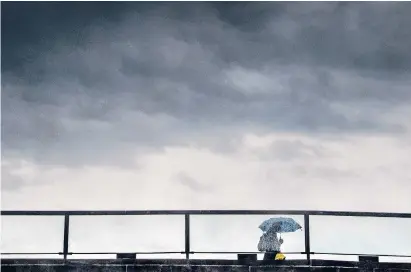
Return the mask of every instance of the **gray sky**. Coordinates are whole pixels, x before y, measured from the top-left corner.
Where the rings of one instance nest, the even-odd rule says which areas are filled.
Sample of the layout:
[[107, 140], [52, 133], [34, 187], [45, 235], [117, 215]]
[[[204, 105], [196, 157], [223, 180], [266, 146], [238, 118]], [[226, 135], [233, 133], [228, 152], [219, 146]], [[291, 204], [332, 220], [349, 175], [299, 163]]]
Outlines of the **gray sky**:
[[[411, 59], [410, 4], [406, 2], [261, 2], [222, 3], [52, 2], [2, 2], [2, 108], [1, 112], [2, 130], [2, 209], [56, 210], [75, 209], [304, 209], [410, 212], [411, 176]], [[326, 232], [327, 223], [318, 223], [319, 235], [330, 235], [342, 249], [325, 249], [321, 251], [345, 251], [343, 244], [350, 236], [356, 241], [370, 231], [372, 236], [392, 235], [393, 248], [404, 253], [411, 241], [406, 225], [393, 223], [385, 229], [368, 231], [371, 220], [344, 236]], [[258, 238], [258, 219], [241, 219], [240, 232], [250, 232], [250, 237], [243, 239], [245, 250], [255, 251], [253, 241]], [[215, 233], [212, 223], [222, 228], [230, 222], [198, 223], [204, 230], [202, 245], [215, 247], [206, 235]], [[359, 252], [388, 249], [382, 242], [357, 244]], [[110, 228], [126, 225], [125, 221], [106, 221]], [[295, 234], [289, 238], [290, 247], [303, 241]], [[390, 231], [394, 226], [405, 235], [400, 239]], [[80, 235], [89, 230], [79, 227]], [[323, 247], [331, 239], [323, 238]], [[9, 223], [3, 218], [5, 230]], [[144, 247], [150, 248], [150, 239]]]

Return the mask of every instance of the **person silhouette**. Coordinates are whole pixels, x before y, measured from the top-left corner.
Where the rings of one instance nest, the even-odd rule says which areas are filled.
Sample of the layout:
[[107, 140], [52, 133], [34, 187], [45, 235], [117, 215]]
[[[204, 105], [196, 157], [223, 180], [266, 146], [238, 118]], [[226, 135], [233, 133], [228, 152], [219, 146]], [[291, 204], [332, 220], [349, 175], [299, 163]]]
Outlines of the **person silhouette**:
[[283, 240], [282, 238], [278, 239], [277, 234], [277, 233], [274, 229], [270, 229], [260, 237], [260, 240], [257, 247], [260, 252], [265, 252], [264, 256], [264, 260], [275, 260], [277, 254], [281, 252], [281, 245], [283, 244]]

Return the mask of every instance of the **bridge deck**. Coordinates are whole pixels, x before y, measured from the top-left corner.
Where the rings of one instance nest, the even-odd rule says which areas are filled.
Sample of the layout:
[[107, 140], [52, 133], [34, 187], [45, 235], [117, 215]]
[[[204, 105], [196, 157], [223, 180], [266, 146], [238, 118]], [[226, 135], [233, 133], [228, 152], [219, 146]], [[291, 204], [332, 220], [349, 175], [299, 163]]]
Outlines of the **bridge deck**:
[[67, 260], [59, 259], [2, 259], [2, 271], [80, 271], [135, 271], [178, 272], [201, 271], [229, 272], [233, 271], [240, 272], [293, 271], [297, 272], [328, 271], [356, 271], [369, 271], [378, 272], [382, 271], [411, 272], [411, 263], [390, 263], [380, 262], [369, 268], [363, 267], [360, 262], [324, 260], [311, 260], [311, 265], [307, 265], [306, 260], [266, 261], [257, 261], [246, 264], [236, 260], [197, 260], [175, 259], [142, 259], [130, 260], [108, 259], [71, 259]]

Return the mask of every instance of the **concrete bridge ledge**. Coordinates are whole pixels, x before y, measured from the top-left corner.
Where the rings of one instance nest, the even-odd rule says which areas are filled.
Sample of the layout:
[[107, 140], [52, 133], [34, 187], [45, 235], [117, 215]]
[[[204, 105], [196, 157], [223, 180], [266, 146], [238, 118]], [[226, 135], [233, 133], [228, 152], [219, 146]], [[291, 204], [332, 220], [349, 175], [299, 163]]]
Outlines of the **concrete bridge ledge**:
[[411, 264], [407, 263], [377, 263], [375, 267], [369, 268], [360, 268], [358, 262], [316, 260], [312, 260], [311, 264], [309, 267], [304, 260], [293, 260], [282, 262], [274, 262], [258, 261], [251, 264], [240, 264], [235, 260], [150, 260], [118, 260], [114, 259], [98, 260], [76, 260], [48, 259], [38, 260], [28, 259], [2, 259], [1, 271], [8, 272], [63, 272], [167, 272], [411, 272]]

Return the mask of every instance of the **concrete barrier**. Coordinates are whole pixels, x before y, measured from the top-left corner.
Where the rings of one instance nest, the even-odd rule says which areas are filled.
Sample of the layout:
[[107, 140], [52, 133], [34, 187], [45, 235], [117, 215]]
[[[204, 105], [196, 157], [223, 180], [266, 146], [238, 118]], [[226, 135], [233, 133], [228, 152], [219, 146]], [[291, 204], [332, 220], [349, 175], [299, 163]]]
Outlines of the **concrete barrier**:
[[358, 262], [347, 262], [312, 260], [311, 265], [303, 264], [303, 261], [273, 262], [271, 264], [263, 261], [257, 261], [249, 265], [241, 264], [234, 260], [131, 260], [47, 260], [39, 260], [3, 259], [1, 265], [1, 271], [8, 272], [36, 272], [40, 271], [49, 272], [131, 272], [144, 272], [411, 272], [411, 263], [378, 263], [374, 268], [367, 267], [365, 271]]

